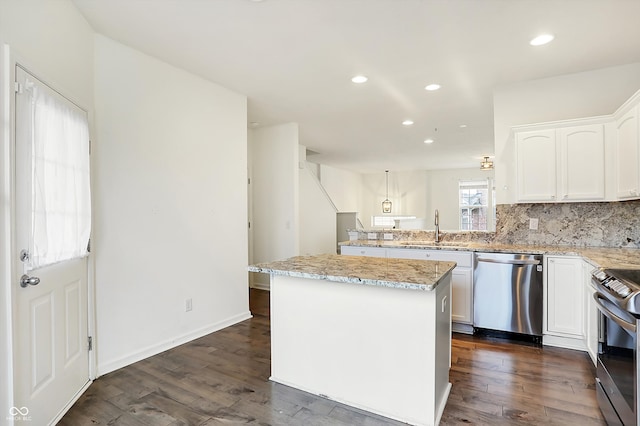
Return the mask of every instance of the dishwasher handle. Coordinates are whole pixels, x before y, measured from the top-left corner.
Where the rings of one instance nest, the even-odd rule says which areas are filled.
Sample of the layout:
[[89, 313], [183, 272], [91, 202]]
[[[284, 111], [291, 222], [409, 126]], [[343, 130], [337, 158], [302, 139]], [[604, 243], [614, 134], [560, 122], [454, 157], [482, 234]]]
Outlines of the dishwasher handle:
[[540, 261], [535, 259], [527, 260], [507, 259], [509, 260], [500, 260], [488, 258], [477, 257], [477, 261], [480, 262], [515, 265], [536, 265], [540, 264]]

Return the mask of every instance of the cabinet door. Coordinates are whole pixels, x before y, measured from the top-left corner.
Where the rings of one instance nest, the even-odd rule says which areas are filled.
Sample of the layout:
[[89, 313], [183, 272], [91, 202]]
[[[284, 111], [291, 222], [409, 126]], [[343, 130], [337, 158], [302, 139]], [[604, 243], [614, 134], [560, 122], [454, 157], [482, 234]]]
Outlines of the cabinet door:
[[464, 268], [456, 267], [452, 272], [452, 280], [451, 284], [452, 288], [451, 317], [453, 322], [472, 324], [473, 319], [472, 310], [473, 303], [472, 300], [473, 295], [472, 286], [472, 272], [470, 268]]
[[588, 263], [583, 261], [584, 300], [584, 306], [585, 310], [584, 321], [585, 326], [584, 330], [587, 350], [595, 366], [597, 362], [598, 338], [598, 309], [593, 296], [596, 290], [591, 283], [591, 270], [594, 268]]
[[376, 247], [350, 246], [341, 246], [341, 254], [343, 255], [362, 256], [375, 257], [379, 257], [386, 258], [386, 248]]
[[639, 184], [640, 184], [640, 162], [639, 151], [640, 137], [638, 127], [638, 105], [631, 110], [616, 121], [615, 133], [616, 151], [616, 185], [617, 195], [618, 199], [636, 198], [640, 196]]
[[546, 333], [554, 335], [583, 338], [583, 309], [584, 303], [583, 296], [582, 262], [581, 258], [547, 257], [547, 322]]
[[517, 197], [519, 201], [556, 201], [556, 174], [557, 156], [555, 130], [520, 132], [516, 134], [517, 170]]
[[560, 154], [559, 173], [560, 177], [559, 188], [559, 195], [562, 201], [576, 201], [603, 200], [605, 196], [605, 151], [604, 128], [602, 124], [562, 128], [557, 131], [560, 148]]

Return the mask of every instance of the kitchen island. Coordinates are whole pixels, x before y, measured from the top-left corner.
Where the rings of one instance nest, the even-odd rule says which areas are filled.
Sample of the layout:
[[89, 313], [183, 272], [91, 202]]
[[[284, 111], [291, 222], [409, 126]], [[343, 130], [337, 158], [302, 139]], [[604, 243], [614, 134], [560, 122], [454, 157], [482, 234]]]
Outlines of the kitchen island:
[[321, 255], [295, 257], [287, 260], [250, 266], [249, 271], [270, 273], [271, 325], [271, 380], [390, 418], [417, 425], [436, 425], [439, 421], [449, 394], [450, 345], [451, 341], [450, 281], [455, 262], [376, 258], [352, 256]]

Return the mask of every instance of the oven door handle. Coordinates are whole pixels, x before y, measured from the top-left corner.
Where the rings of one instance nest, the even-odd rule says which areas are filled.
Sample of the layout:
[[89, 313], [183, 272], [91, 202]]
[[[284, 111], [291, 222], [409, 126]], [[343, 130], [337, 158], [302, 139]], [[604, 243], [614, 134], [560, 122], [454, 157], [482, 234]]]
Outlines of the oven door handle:
[[540, 260], [530, 260], [526, 259], [522, 260], [516, 259], [508, 259], [500, 260], [496, 259], [488, 258], [477, 257], [477, 261], [480, 262], [516, 265], [520, 266], [529, 265], [536, 265], [540, 264]]
[[600, 293], [594, 291], [593, 297], [599, 309], [605, 316], [613, 321], [618, 325], [623, 328], [633, 333], [636, 333], [636, 325], [628, 322], [623, 319], [608, 309], [600, 300], [607, 300], [605, 296]]

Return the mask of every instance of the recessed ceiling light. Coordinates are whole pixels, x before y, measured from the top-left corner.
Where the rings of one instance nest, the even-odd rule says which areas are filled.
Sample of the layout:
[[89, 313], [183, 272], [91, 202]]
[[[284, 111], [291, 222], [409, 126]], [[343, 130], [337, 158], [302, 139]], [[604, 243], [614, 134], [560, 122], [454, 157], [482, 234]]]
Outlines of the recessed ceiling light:
[[466, 128], [468, 126], [466, 124], [462, 124], [458, 127], [462, 128]]
[[411, 120], [407, 120], [409, 119], [405, 120], [401, 123], [405, 126], [410, 126], [414, 124], [415, 123]]
[[433, 139], [429, 138], [427, 139], [425, 139], [424, 142], [426, 144], [431, 144], [435, 141]]
[[252, 127], [256, 127], [261, 123], [257, 122], [250, 122], [250, 126]]
[[425, 88], [425, 90], [430, 91], [434, 91], [440, 89], [441, 86], [438, 84], [433, 83], [428, 85]]
[[538, 46], [546, 44], [550, 42], [554, 39], [554, 36], [550, 34], [542, 34], [530, 40], [530, 45], [534, 46]]
[[366, 76], [362, 75], [358, 75], [356, 76], [355, 76], [350, 80], [354, 83], [359, 83], [357, 84], [364, 83], [369, 79]]

